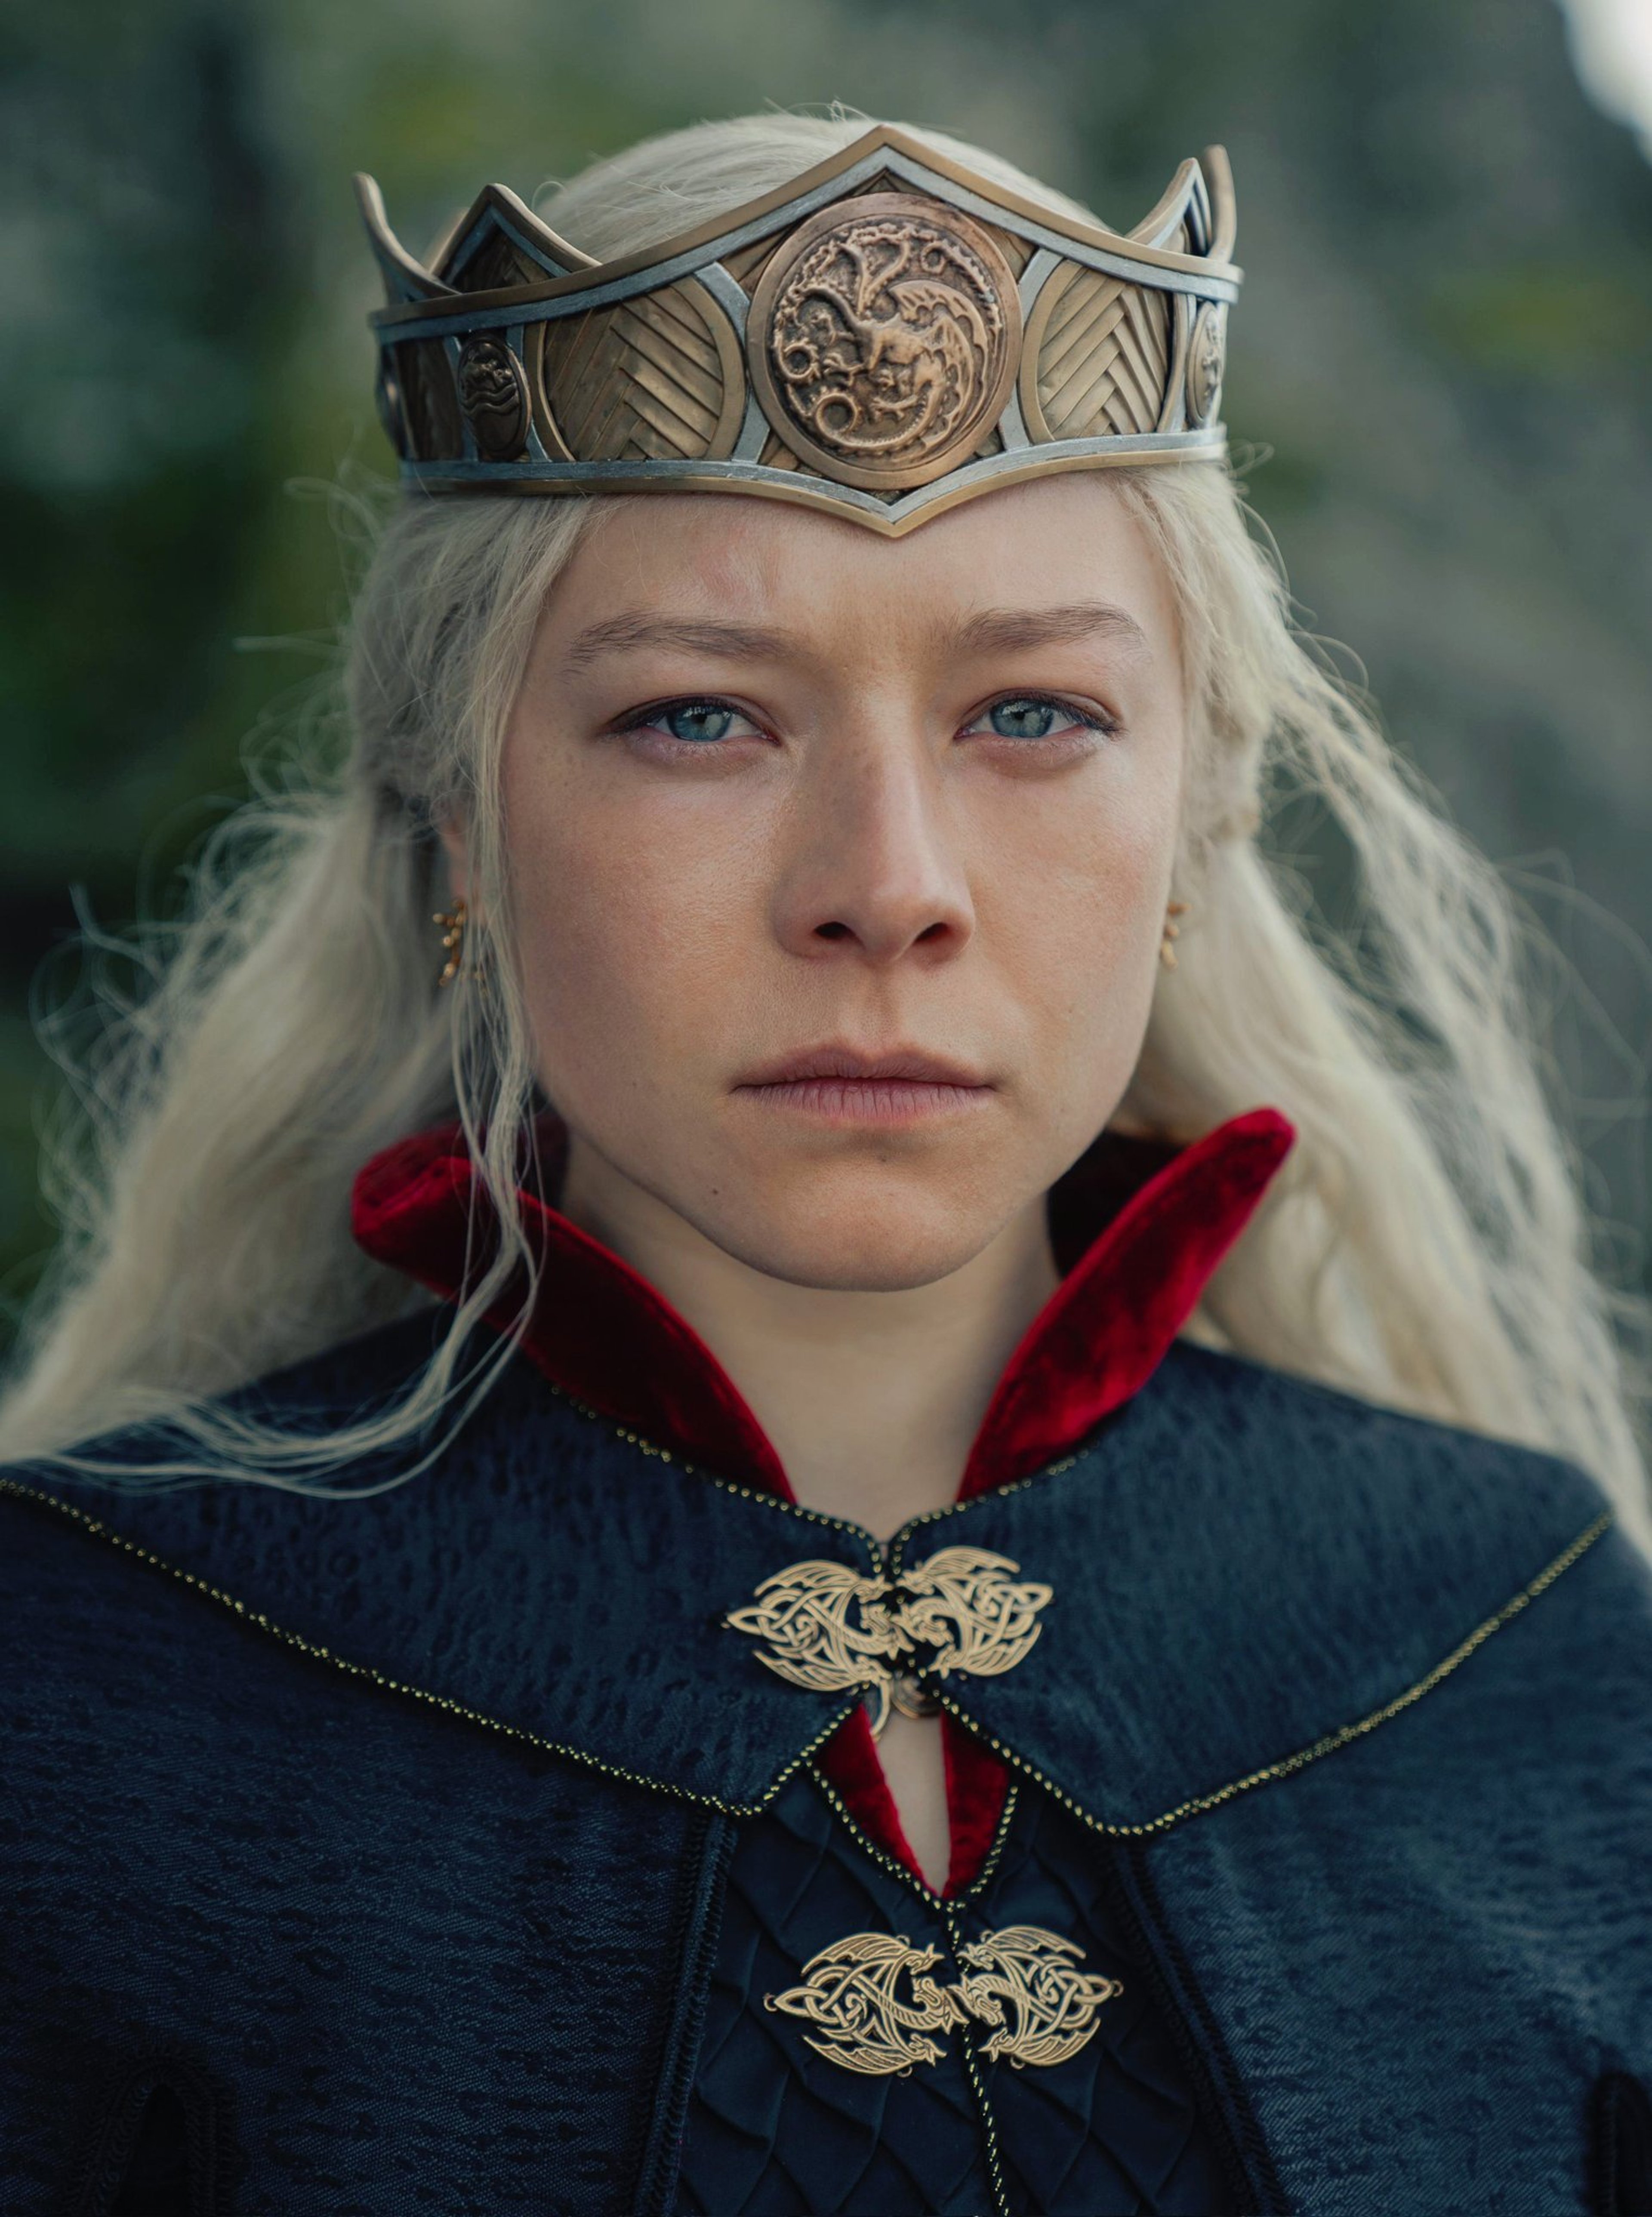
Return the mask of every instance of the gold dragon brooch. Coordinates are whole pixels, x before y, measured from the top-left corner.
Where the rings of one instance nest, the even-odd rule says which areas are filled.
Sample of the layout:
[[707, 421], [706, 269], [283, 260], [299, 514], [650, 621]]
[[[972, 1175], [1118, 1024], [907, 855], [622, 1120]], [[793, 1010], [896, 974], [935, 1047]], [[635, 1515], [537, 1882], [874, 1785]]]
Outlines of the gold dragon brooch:
[[937, 1707], [933, 1688], [950, 1675], [997, 1676], [1024, 1658], [1041, 1634], [1039, 1614], [1053, 1596], [1049, 1585], [1017, 1579], [1019, 1565], [1000, 1554], [954, 1545], [897, 1572], [863, 1573], [849, 1565], [822, 1559], [799, 1561], [760, 1583], [752, 1603], [727, 1612], [724, 1625], [764, 1642], [756, 1658], [790, 1683], [826, 1692], [864, 1691], [875, 1735], [882, 1732], [892, 1707], [910, 1716], [933, 1715]]

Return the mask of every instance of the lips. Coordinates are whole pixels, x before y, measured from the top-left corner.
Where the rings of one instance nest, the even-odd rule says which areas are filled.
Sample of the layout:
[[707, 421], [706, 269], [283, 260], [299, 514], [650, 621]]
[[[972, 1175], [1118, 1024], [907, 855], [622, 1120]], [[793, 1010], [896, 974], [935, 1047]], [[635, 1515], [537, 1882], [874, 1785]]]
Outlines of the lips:
[[994, 1084], [978, 1071], [954, 1059], [906, 1046], [876, 1055], [834, 1043], [794, 1052], [754, 1071], [734, 1086], [734, 1095], [758, 1106], [761, 1113], [800, 1117], [818, 1127], [855, 1130], [945, 1127], [958, 1117], [981, 1113], [995, 1096]]
[[981, 1072], [952, 1059], [905, 1047], [875, 1056], [845, 1047], [830, 1045], [801, 1050], [768, 1064], [737, 1082], [742, 1087], [789, 1085], [816, 1079], [873, 1082], [881, 1080], [968, 1089], [987, 1090], [992, 1083]]

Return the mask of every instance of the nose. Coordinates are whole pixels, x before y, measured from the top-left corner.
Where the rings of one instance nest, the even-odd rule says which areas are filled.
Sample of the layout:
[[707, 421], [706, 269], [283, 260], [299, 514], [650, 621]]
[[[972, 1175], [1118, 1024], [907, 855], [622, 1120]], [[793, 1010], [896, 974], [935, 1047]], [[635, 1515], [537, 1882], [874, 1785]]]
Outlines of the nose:
[[917, 733], [902, 733], [895, 719], [881, 718], [875, 731], [818, 751], [815, 766], [794, 794], [794, 842], [775, 892], [775, 929], [787, 951], [815, 960], [837, 952], [884, 967], [913, 953], [938, 960], [956, 955], [973, 936], [975, 914], [956, 828], [950, 822], [945, 777]]

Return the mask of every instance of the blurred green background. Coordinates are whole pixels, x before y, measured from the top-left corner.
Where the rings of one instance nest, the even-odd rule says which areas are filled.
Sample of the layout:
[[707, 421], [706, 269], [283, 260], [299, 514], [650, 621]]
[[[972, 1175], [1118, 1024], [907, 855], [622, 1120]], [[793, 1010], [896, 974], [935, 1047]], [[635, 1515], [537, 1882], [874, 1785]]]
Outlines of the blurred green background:
[[1356, 649], [1393, 732], [1476, 839], [1513, 869], [1587, 981], [1556, 1022], [1555, 1051], [1623, 1269], [1644, 1269], [1646, 1133], [1631, 1108], [1645, 1081], [1652, 929], [1652, 170], [1635, 138], [1581, 90], [1554, 0], [146, 0], [142, 10], [69, 0], [0, 28], [5, 345], [0, 412], [5, 767], [0, 829], [0, 1292], [21, 1299], [52, 1238], [35, 1187], [35, 1127], [52, 1088], [28, 1020], [31, 982], [75, 928], [74, 895], [105, 926], [168, 911], [181, 862], [245, 786], [242, 759], [312, 695], [343, 608], [348, 567], [321, 488], [343, 472], [387, 472], [369, 398], [371, 280], [348, 188], [352, 168], [375, 171], [401, 234], [419, 247], [491, 177], [526, 194], [645, 133], [752, 107], [832, 102], [948, 128], [1004, 152], [1127, 227], [1155, 200], [1179, 157], [1219, 137], [1234, 157], [1246, 285], [1226, 411], [1310, 627]]

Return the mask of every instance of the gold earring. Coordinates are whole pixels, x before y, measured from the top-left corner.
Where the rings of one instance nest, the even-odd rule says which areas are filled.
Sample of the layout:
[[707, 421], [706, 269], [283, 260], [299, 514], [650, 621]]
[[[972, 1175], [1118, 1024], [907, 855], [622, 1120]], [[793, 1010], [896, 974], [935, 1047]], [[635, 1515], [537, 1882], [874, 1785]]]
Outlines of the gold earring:
[[444, 928], [442, 944], [446, 953], [446, 960], [436, 982], [439, 988], [446, 988], [457, 976], [461, 966], [467, 905], [462, 897], [455, 899], [452, 912], [435, 912], [432, 921]]
[[1160, 961], [1166, 968], [1173, 970], [1178, 966], [1177, 957], [1172, 942], [1179, 936], [1179, 926], [1174, 920], [1188, 912], [1189, 904], [1183, 902], [1171, 902], [1168, 905], [1159, 952]]

